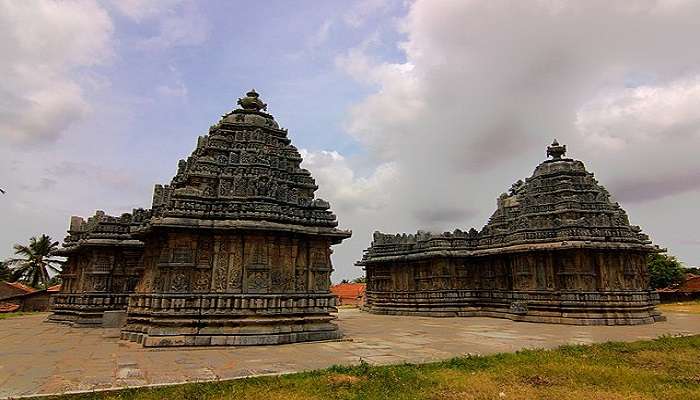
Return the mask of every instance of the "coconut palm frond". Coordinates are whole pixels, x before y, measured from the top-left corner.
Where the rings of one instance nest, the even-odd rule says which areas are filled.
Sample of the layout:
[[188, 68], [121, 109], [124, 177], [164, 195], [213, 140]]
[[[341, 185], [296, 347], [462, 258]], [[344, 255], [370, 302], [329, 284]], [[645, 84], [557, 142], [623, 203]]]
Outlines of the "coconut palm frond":
[[14, 245], [15, 254], [20, 257], [7, 260], [7, 265], [11, 268], [13, 276], [18, 280], [22, 281], [34, 287], [44, 287], [51, 279], [51, 275], [60, 273], [63, 263], [59, 260], [53, 257], [53, 252], [59, 247], [59, 242], [52, 240], [49, 236], [44, 234], [39, 237], [34, 237], [30, 238], [28, 246], [18, 244]]
[[13, 246], [16, 255], [33, 256], [33, 249], [31, 248], [31, 244], [30, 246], [26, 246], [18, 244], [16, 244]]

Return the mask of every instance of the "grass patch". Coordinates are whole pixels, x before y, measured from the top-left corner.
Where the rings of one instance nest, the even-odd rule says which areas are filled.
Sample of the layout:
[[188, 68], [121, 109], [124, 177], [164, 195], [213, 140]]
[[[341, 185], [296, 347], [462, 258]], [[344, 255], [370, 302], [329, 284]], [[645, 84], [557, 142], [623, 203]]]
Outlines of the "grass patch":
[[658, 308], [659, 310], [669, 312], [678, 312], [685, 313], [700, 314], [700, 300], [689, 301], [668, 303], [659, 304]]
[[40, 312], [13, 312], [9, 313], [0, 313], [0, 320], [5, 319], [16, 317], [23, 316], [38, 314]]
[[520, 399], [540, 399], [590, 400], [597, 399], [635, 399], [700, 400], [700, 335], [685, 337], [664, 337], [654, 340], [628, 343], [614, 342], [586, 346], [570, 345], [551, 350], [529, 350], [485, 356], [467, 356], [434, 363], [415, 365], [370, 366], [366, 362], [356, 366], [335, 366], [325, 370], [274, 377], [249, 378], [235, 381], [189, 384], [157, 388], [130, 389], [117, 392], [51, 397], [56, 400], [108, 399], [112, 400], [209, 399], [263, 399], [267, 400], [324, 399]]

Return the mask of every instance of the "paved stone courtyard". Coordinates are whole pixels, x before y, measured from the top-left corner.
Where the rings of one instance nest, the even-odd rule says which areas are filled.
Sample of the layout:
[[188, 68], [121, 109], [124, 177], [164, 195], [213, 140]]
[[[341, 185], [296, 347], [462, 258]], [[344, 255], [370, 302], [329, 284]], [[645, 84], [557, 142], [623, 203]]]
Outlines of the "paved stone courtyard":
[[373, 364], [383, 364], [409, 362], [418, 363], [467, 354], [485, 354], [513, 351], [524, 348], [547, 348], [569, 343], [585, 344], [613, 340], [627, 341], [652, 338], [667, 334], [700, 334], [700, 314], [665, 313], [669, 320], [651, 325], [610, 327], [606, 326], [589, 327], [518, 322], [491, 318], [442, 318], [379, 316], [348, 309], [339, 311], [338, 323], [346, 335], [342, 341], [268, 346], [225, 348], [145, 349], [133, 343], [118, 340], [118, 330], [70, 328], [62, 325], [44, 323], [47, 313], [0, 320], [0, 398], [25, 395], [224, 379], [229, 379], [251, 375], [282, 373], [323, 368], [336, 364], [352, 364], [364, 360]]

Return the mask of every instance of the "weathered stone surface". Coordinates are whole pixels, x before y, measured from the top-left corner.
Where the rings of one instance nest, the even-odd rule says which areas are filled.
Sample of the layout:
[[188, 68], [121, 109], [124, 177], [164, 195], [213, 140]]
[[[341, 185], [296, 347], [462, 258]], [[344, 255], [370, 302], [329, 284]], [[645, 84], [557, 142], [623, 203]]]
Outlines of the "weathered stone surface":
[[123, 310], [105, 311], [102, 318], [102, 328], [121, 328], [125, 325], [126, 321], [126, 309]]
[[138, 225], [150, 216], [150, 211], [138, 209], [118, 217], [109, 216], [100, 210], [86, 221], [80, 217], [72, 217], [68, 236], [64, 239], [63, 248], [56, 253], [68, 258], [61, 275], [62, 283], [61, 292], [52, 296], [51, 316], [47, 319], [52, 322], [63, 322], [83, 327], [101, 326], [104, 311], [127, 309], [128, 295], [134, 291], [143, 270], [141, 259], [143, 252], [143, 243], [133, 238], [130, 232], [131, 228]]
[[155, 185], [152, 217], [132, 232], [145, 243], [143, 263], [145, 271], [135, 294], [130, 298], [127, 323], [121, 337], [148, 346], [197, 346], [271, 344], [339, 338], [341, 334], [333, 322], [334, 298], [329, 292], [331, 265], [331, 246], [350, 236], [350, 232], [337, 229], [337, 222], [326, 201], [314, 198], [315, 182], [308, 171], [300, 167], [301, 156], [271, 115], [263, 112], [267, 107], [253, 90], [239, 101], [240, 108], [228, 113], [201, 138], [190, 157], [179, 162], [177, 173], [169, 185]]
[[357, 264], [365, 267], [367, 274], [366, 311], [384, 314], [448, 316], [492, 316], [528, 321], [592, 325], [640, 324], [653, 322], [662, 318], [656, 308], [659, 296], [649, 288], [645, 257], [648, 253], [660, 251], [638, 227], [630, 225], [625, 211], [616, 203], [611, 202], [609, 194], [585, 168], [581, 161], [563, 158], [566, 148], [555, 141], [546, 151], [553, 158], [538, 165], [531, 177], [513, 184], [509, 192], [499, 196], [497, 209], [482, 230], [456, 231], [437, 235], [420, 231], [414, 235], [387, 235], [376, 232], [371, 246]]

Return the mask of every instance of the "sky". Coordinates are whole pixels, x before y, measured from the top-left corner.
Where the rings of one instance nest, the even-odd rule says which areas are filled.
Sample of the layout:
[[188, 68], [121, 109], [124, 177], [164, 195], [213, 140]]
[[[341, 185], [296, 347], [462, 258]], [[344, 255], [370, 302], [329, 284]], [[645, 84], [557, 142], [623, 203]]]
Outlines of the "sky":
[[700, 2], [691, 0], [583, 1], [534, 0], [526, 2], [497, 0], [219, 1], [164, 0], [74, 1], [0, 0], [0, 163], [0, 245], [0, 258], [12, 256], [12, 245], [46, 232], [58, 240], [63, 239], [71, 215], [90, 216], [98, 209], [114, 215], [150, 205], [154, 183], [169, 183], [180, 160], [195, 148], [196, 140], [248, 90], [255, 87], [280, 125], [286, 128], [319, 186], [317, 196], [329, 200], [342, 228], [353, 230], [353, 237], [334, 248], [334, 281], [363, 275], [354, 264], [370, 244], [372, 231], [406, 232], [480, 229], [495, 209], [497, 197], [544, 160], [546, 146], [555, 138], [568, 147], [568, 156], [581, 160], [652, 240], [688, 265], [700, 265], [700, 52], [696, 51], [700, 28]]

